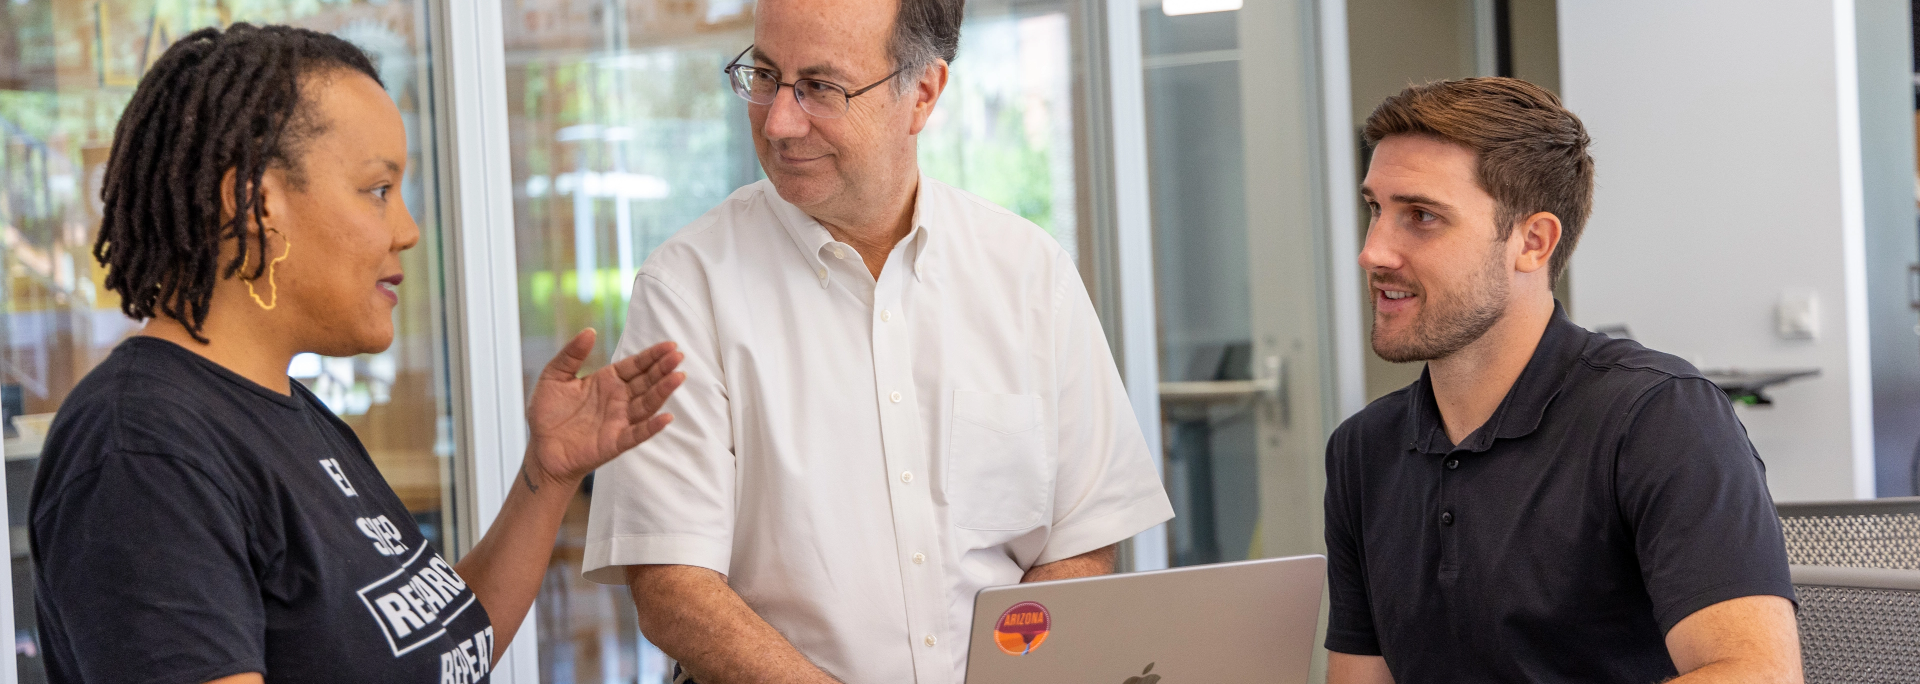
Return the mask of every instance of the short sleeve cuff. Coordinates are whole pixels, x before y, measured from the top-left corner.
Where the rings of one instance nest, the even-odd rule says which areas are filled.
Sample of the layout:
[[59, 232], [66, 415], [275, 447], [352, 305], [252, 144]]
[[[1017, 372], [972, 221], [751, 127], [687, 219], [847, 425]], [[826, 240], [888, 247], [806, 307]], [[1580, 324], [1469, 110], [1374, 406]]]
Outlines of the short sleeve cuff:
[[677, 535], [633, 535], [590, 541], [585, 548], [583, 559], [583, 578], [596, 583], [614, 585], [627, 585], [625, 565], [684, 565], [706, 568], [725, 575], [730, 571], [731, 544], [704, 537]]
[[1360, 634], [1329, 629], [1325, 644], [1325, 648], [1330, 651], [1351, 655], [1364, 656], [1382, 656], [1377, 639], [1372, 634]]
[[1720, 585], [1694, 595], [1659, 611], [1657, 616], [1662, 635], [1667, 634], [1681, 621], [1695, 613], [1710, 606], [1726, 601], [1751, 596], [1778, 596], [1786, 599], [1798, 606], [1797, 596], [1790, 582], [1774, 580], [1748, 580]]
[[177, 672], [160, 674], [149, 681], [155, 682], [168, 681], [211, 682], [228, 677], [252, 673], [267, 673], [265, 662], [253, 658], [249, 658], [201, 670], [184, 676]]
[[1173, 518], [1174, 513], [1164, 492], [1155, 487], [1155, 495], [1143, 499], [1128, 508], [1087, 520], [1071, 520], [1052, 529], [1045, 548], [1035, 561], [1035, 565], [1042, 565], [1070, 558], [1112, 545]]

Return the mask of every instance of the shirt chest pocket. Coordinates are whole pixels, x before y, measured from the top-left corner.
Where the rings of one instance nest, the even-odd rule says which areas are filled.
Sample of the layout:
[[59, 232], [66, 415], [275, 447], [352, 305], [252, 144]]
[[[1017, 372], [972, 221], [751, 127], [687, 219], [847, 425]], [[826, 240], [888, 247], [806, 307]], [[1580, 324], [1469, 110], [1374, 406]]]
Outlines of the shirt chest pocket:
[[953, 524], [961, 528], [976, 530], [1024, 530], [1040, 525], [1051, 506], [1052, 469], [1048, 452], [1039, 396], [955, 391], [947, 451], [945, 481]]

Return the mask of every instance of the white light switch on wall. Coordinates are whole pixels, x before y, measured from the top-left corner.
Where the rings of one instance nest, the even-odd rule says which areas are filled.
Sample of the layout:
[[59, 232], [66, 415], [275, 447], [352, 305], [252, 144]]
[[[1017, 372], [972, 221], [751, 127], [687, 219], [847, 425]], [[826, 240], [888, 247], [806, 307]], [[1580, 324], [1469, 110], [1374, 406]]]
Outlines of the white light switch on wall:
[[1776, 307], [1776, 332], [1780, 338], [1792, 340], [1811, 340], [1816, 338], [1820, 324], [1818, 300], [1816, 294], [1810, 291], [1790, 291], [1783, 293]]

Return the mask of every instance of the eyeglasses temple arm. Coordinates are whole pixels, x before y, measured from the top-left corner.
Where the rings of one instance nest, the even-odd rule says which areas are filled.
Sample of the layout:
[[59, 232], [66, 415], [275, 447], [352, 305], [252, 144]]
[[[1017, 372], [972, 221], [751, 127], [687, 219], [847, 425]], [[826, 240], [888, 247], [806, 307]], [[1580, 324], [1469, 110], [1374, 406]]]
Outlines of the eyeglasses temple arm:
[[747, 48], [737, 55], [734, 59], [729, 61], [722, 69], [722, 73], [728, 73], [730, 68], [739, 64], [739, 60], [752, 50], [754, 45], [750, 44]]
[[886, 77], [869, 85], [849, 94], [848, 98], [856, 97], [875, 88], [884, 83], [893, 79], [905, 71], [905, 67], [897, 70]]

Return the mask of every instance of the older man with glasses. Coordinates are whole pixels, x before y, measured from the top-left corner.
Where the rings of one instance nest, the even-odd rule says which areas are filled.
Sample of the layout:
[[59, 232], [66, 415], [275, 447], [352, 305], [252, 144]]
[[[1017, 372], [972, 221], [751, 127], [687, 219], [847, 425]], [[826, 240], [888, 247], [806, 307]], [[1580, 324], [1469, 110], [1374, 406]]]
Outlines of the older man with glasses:
[[645, 636], [678, 662], [677, 681], [959, 684], [963, 680], [973, 597], [984, 586], [1111, 573], [1117, 543], [1173, 515], [1074, 262], [1038, 226], [981, 199], [919, 175], [915, 142], [944, 88], [958, 42], [963, 0], [763, 0], [756, 10], [755, 43], [724, 70], [736, 93], [747, 100], [752, 136], [768, 180], [743, 188], [660, 247], [639, 271], [619, 355], [672, 339], [685, 354], [686, 383], [664, 409], [677, 417], [674, 427], [599, 471], [584, 566], [594, 581], [629, 584]]

